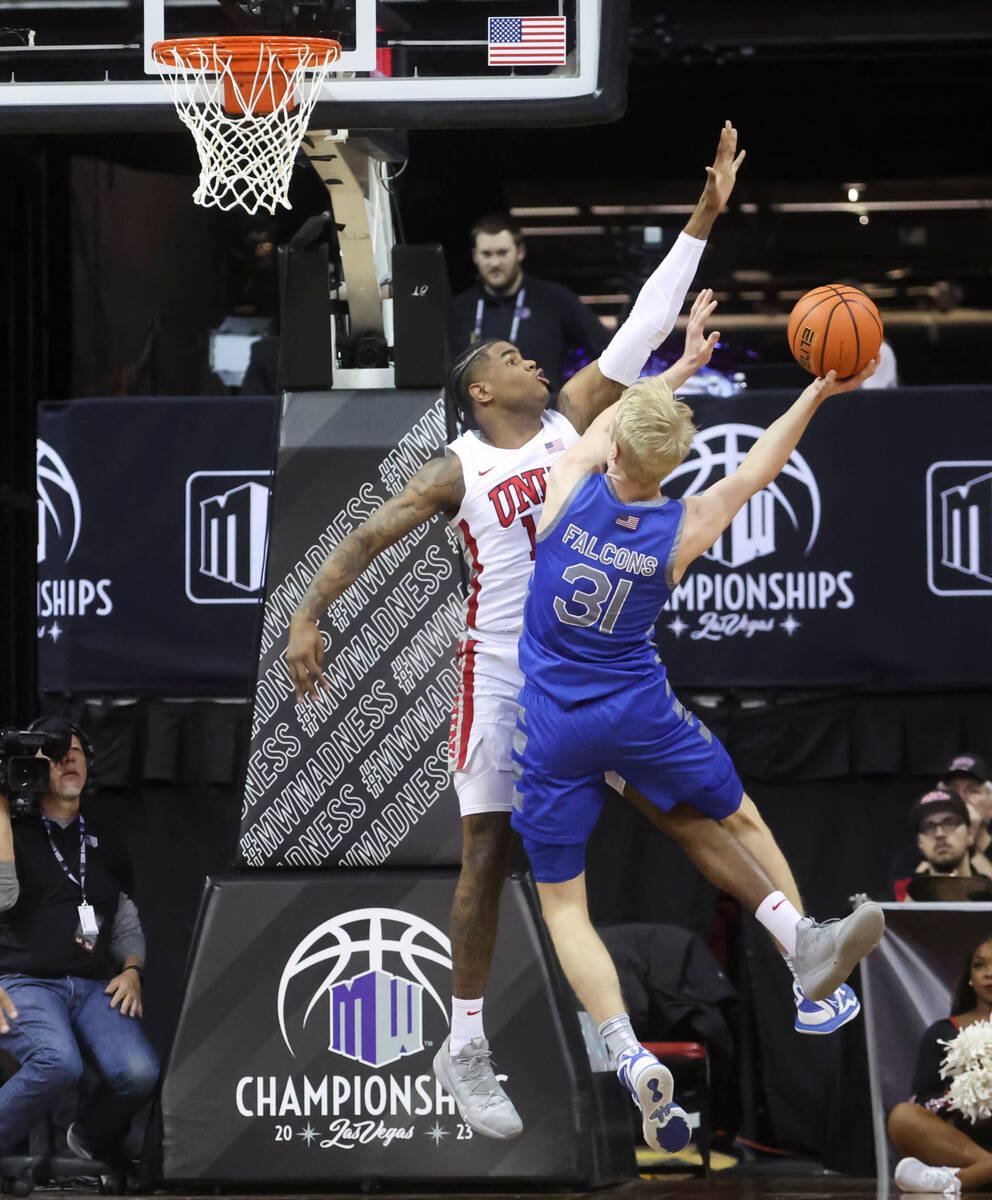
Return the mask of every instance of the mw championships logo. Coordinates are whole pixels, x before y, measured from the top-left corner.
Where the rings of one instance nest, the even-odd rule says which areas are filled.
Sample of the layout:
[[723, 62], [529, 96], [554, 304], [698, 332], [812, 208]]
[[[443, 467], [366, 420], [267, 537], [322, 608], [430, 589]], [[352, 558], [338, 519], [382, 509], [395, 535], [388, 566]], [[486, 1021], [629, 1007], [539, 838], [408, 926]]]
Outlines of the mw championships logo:
[[992, 460], [958, 460], [934, 462], [927, 471], [927, 582], [931, 593], [943, 596], [992, 596]]
[[[425, 919], [394, 908], [364, 908], [343, 913], [320, 924], [299, 943], [289, 957], [279, 982], [277, 1006], [280, 1029], [286, 1046], [295, 1057], [290, 1032], [290, 992], [301, 985], [310, 998], [293, 1036], [298, 1035], [316, 1012], [327, 1021], [328, 1050], [378, 1068], [423, 1050], [423, 998], [425, 993], [437, 1007], [446, 1026], [447, 1013], [440, 995], [428, 976], [429, 965], [451, 972], [451, 951], [449, 938]], [[387, 957], [405, 969], [407, 978], [384, 969]], [[365, 970], [342, 979], [355, 960], [364, 960]]]
[[108, 616], [113, 610], [111, 578], [94, 578], [66, 574], [68, 570], [92, 570], [94, 565], [93, 545], [87, 546], [87, 566], [79, 566], [79, 558], [72, 568], [65, 567], [76, 551], [81, 537], [83, 507], [78, 486], [64, 459], [53, 446], [39, 438], [36, 443], [36, 483], [38, 520], [37, 553], [38, 572], [37, 595], [38, 639], [47, 637], [55, 644], [69, 631], [60, 622], [66, 618]]
[[268, 537], [268, 517], [271, 471], [195, 471], [186, 480], [186, 569], [185, 588], [187, 597], [193, 604], [259, 604], [263, 599]]
[[[752, 637], [760, 633], [794, 636], [804, 623], [795, 615], [811, 610], [846, 609], [854, 606], [851, 570], [810, 570], [803, 561], [815, 545], [821, 528], [822, 508], [819, 486], [810, 464], [795, 450], [775, 480], [749, 499], [703, 556], [713, 567], [698, 561], [676, 587], [661, 621], [676, 639], [687, 633], [691, 640], [719, 641], [732, 636]], [[666, 478], [665, 485], [686, 478], [684, 497], [693, 496], [734, 473], [765, 429], [746, 423], [723, 423], [697, 433], [690, 456]], [[763, 566], [774, 555], [775, 568]]]

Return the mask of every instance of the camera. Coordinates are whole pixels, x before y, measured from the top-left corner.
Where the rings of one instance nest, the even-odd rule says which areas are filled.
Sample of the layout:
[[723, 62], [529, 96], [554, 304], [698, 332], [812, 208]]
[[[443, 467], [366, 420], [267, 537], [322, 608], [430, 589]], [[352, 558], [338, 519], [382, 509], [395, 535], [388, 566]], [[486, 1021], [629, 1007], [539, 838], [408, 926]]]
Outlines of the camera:
[[[39, 798], [49, 790], [49, 760], [59, 761], [69, 750], [72, 734], [70, 729], [54, 731], [44, 730], [21, 730], [10, 728], [0, 730], [0, 791], [8, 796], [12, 815], [20, 815], [34, 808]], [[38, 751], [46, 757], [38, 757]]]

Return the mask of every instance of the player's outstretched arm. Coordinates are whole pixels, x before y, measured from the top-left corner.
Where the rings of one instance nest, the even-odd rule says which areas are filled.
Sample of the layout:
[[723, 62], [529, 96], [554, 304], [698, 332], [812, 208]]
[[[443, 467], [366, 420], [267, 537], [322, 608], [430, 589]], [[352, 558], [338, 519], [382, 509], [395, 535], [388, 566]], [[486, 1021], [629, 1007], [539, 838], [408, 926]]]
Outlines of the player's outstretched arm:
[[460, 459], [450, 455], [429, 461], [413, 475], [399, 494], [382, 505], [364, 522], [341, 541], [322, 563], [290, 621], [287, 663], [298, 701], [309, 695], [316, 700], [318, 685], [327, 686], [322, 671], [324, 647], [317, 621], [330, 605], [358, 577], [377, 555], [437, 513], [455, 514], [464, 495], [464, 480]]
[[747, 501], [774, 480], [785, 465], [817, 409], [829, 396], [858, 388], [874, 373], [879, 361], [874, 359], [857, 375], [841, 382], [833, 371], [813, 381], [782, 416], [772, 423], [755, 443], [737, 470], [699, 495], [686, 498], [686, 515], [680, 547], [674, 566], [673, 577], [678, 583], [692, 561], [712, 545]]
[[[612, 426], [621, 401], [617, 400], [596, 417], [579, 440], [554, 462], [548, 475], [546, 496], [539, 529], [551, 524], [579, 478], [601, 469], [607, 458], [612, 440]], [[720, 335], [718, 331], [705, 335], [704, 325], [718, 305], [710, 288], [700, 292], [693, 304], [687, 326], [685, 346], [682, 357], [662, 374], [674, 392], [683, 385], [695, 372], [708, 363]]]
[[585, 431], [596, 416], [617, 399], [623, 387], [628, 386], [638, 377], [647, 359], [672, 330], [696, 271], [709, 231], [732, 192], [745, 151], [737, 152], [738, 132], [727, 120], [721, 133], [713, 165], [706, 168], [707, 180], [692, 216], [664, 260], [644, 284], [629, 315], [598, 359], [573, 377], [559, 394], [558, 407], [580, 433]]

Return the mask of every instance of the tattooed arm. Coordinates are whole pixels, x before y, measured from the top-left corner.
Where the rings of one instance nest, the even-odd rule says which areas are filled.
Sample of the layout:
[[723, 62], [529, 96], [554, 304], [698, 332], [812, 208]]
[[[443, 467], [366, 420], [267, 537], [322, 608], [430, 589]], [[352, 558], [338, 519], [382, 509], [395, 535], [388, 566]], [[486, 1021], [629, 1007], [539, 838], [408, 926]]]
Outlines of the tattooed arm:
[[294, 684], [298, 702], [307, 694], [316, 700], [318, 684], [326, 686], [322, 671], [324, 645], [316, 621], [362, 572], [377, 555], [437, 513], [454, 515], [464, 495], [464, 481], [460, 459], [453, 455], [431, 460], [413, 475], [399, 494], [382, 505], [365, 521], [339, 543], [323, 562], [291, 619], [287, 658], [289, 673]]

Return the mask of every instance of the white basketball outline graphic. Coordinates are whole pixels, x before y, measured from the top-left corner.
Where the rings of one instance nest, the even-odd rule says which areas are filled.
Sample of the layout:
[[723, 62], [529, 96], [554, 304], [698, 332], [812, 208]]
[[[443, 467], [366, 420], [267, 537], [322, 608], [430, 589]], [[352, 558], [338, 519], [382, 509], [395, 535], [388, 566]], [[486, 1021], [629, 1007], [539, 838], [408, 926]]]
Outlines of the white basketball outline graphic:
[[[446, 1006], [417, 963], [417, 959], [431, 961], [451, 970], [451, 940], [425, 919], [401, 910], [382, 908], [364, 908], [344, 913], [325, 921], [310, 932], [291, 953], [282, 972], [277, 995], [277, 1009], [280, 1031], [288, 1050], [296, 1057], [286, 1030], [285, 1001], [290, 983], [298, 976], [324, 961], [336, 963], [314, 991], [303, 1019], [304, 1027], [319, 999], [330, 994], [333, 985], [344, 972], [355, 953], [366, 951], [369, 957], [369, 970], [383, 970], [383, 954], [387, 951], [398, 954], [404, 966], [434, 1001], [447, 1022]], [[368, 920], [368, 936], [363, 940], [356, 940], [347, 932], [347, 927]], [[386, 921], [402, 924], [406, 929], [398, 939], [384, 936], [383, 925]], [[329, 935], [336, 939], [335, 944], [307, 956], [312, 946]], [[416, 938], [422, 935], [430, 939], [441, 949], [416, 944]]]
[[[695, 477], [682, 495], [689, 496], [697, 494], [706, 488], [717, 467], [722, 467], [726, 478], [735, 471], [747, 454], [738, 449], [737, 436], [746, 436], [758, 440], [767, 430], [754, 425], [741, 423], [727, 423], [708, 428], [698, 433], [693, 440], [690, 453], [695, 450], [695, 457], [688, 457], [665, 478], [668, 482], [695, 471]], [[820, 527], [821, 504], [818, 486], [811, 468], [799, 451], [795, 449], [780, 473], [801, 483], [809, 492], [812, 508], [811, 532], [803, 554], [808, 554], [816, 539]], [[795, 511], [775, 480], [764, 488], [786, 512], [795, 530], [799, 531], [799, 522]], [[724, 450], [715, 454], [710, 447], [710, 441], [717, 441], [720, 437], [724, 437]]]
[[36, 486], [39, 508], [38, 563], [45, 561], [47, 556], [47, 538], [44, 534], [43, 521], [47, 518], [51, 518], [60, 539], [62, 535], [62, 525], [54, 502], [45, 485], [45, 481], [55, 485], [68, 497], [72, 507], [73, 521], [73, 534], [70, 547], [65, 557], [66, 562], [71, 558], [79, 538], [81, 527], [81, 504], [76, 484], [64, 461], [54, 448], [42, 439], [36, 438]]

